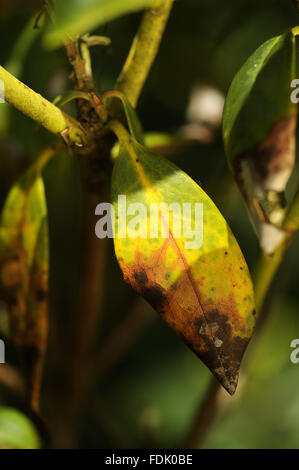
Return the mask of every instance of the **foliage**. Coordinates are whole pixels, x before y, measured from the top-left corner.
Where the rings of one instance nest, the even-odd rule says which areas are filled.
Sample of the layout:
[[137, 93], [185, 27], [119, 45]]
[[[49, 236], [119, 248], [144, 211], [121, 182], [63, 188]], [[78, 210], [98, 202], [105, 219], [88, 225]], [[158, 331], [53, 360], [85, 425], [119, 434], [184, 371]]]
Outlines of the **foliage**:
[[[72, 0], [44, 2], [43, 9], [25, 7], [20, 19], [26, 26], [22, 29], [10, 10], [3, 31], [13, 46], [10, 57], [4, 48], [0, 79], [4, 82], [7, 101], [32, 120], [27, 120], [6, 103], [0, 105], [1, 192], [0, 253], [0, 332], [9, 348], [8, 378], [0, 391], [0, 447], [39, 448], [42, 444], [32, 423], [17, 410], [19, 392], [29, 416], [39, 417], [40, 410], [46, 422], [61, 429], [61, 440], [51, 445], [95, 446], [148, 446], [201, 445], [196, 436], [204, 435], [208, 447], [270, 447], [278, 444], [263, 438], [263, 413], [276, 424], [282, 415], [291, 436], [282, 445], [293, 445], [296, 428], [286, 407], [274, 414], [281, 396], [291, 403], [296, 417], [299, 411], [291, 397], [295, 378], [284, 352], [289, 350], [298, 292], [296, 283], [297, 265], [283, 267], [278, 276], [290, 276], [285, 295], [281, 288], [268, 331], [262, 342], [254, 331], [257, 315], [261, 331], [266, 310], [271, 313], [269, 299], [276, 290], [270, 285], [284, 257], [291, 263], [298, 244], [295, 233], [299, 226], [298, 178], [295, 160], [297, 105], [291, 102], [291, 82], [296, 76], [296, 10], [284, 1], [209, 2], [161, 0]], [[187, 93], [199, 79], [227, 93], [223, 117], [223, 139], [215, 122], [199, 113], [197, 122], [184, 123]], [[133, 290], [123, 283], [109, 244], [95, 237], [97, 204], [108, 201], [109, 191], [115, 214], [114, 251], [124, 278]], [[166, 204], [183, 206], [187, 203], [196, 204], [203, 209], [203, 245], [186, 248], [189, 238], [176, 231], [177, 224], [199, 230], [193, 213], [166, 216], [161, 207]], [[207, 421], [201, 419], [191, 431], [191, 439], [184, 441], [197, 401], [203, 404], [208, 372], [194, 356], [198, 356], [228, 392], [236, 397], [231, 398], [215, 386], [220, 397], [210, 397]], [[127, 204], [143, 205], [147, 212], [130, 214], [124, 225], [119, 195], [125, 196]], [[150, 238], [141, 235], [150, 228], [149, 215], [153, 204], [157, 204], [158, 236]], [[275, 388], [264, 411], [257, 404], [264, 386], [270, 389], [274, 383]], [[258, 238], [258, 244], [232, 180], [239, 186]], [[209, 432], [217, 399], [221, 402], [216, 431]], [[276, 370], [284, 378], [287, 390], [277, 391]], [[139, 235], [133, 239], [119, 234], [138, 227]], [[241, 360], [252, 336], [254, 341], [244, 365]], [[255, 427], [250, 415], [259, 416], [261, 433]], [[166, 321], [167, 327], [157, 320], [148, 304]], [[218, 12], [214, 27], [207, 29], [216, 7]], [[142, 12], [142, 20], [132, 42], [132, 37]], [[48, 294], [50, 265], [49, 252], [51, 256], [51, 288]], [[157, 53], [171, 11], [171, 16], [157, 57]], [[273, 359], [270, 351], [280, 342]], [[283, 319], [277, 305], [287, 312]], [[228, 164], [227, 169], [222, 147], [223, 142]], [[48, 333], [49, 309], [52, 328]], [[70, 67], [72, 83], [67, 81]], [[40, 392], [44, 372], [44, 391]]]

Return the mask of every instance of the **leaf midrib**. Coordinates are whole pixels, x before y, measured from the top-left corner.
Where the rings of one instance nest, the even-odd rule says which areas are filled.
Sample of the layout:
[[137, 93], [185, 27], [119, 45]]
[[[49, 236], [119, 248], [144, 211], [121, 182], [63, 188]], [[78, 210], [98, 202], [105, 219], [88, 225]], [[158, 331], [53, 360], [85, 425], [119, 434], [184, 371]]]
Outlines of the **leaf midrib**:
[[[209, 335], [212, 340], [213, 348], [216, 353], [216, 356], [224, 373], [224, 375], [230, 382], [230, 377], [226, 373], [226, 369], [224, 366], [220, 351], [221, 348], [217, 349], [215, 345], [215, 337], [212, 332], [208, 322], [203, 308], [200, 301], [199, 295], [199, 291], [197, 285], [187, 261], [181, 249], [178, 245], [174, 237], [170, 228], [167, 224], [161, 212], [160, 211], [160, 216], [168, 230], [172, 241], [178, 254], [182, 261], [188, 278], [193, 291], [197, 299], [198, 305], [202, 312], [203, 317], [206, 326], [209, 332]], [[138, 160], [138, 156], [133, 146], [127, 146], [128, 154], [132, 161], [135, 169], [137, 173], [140, 178], [141, 182], [146, 189], [150, 187], [152, 192], [156, 197], [157, 202], [159, 202], [159, 198], [157, 197], [157, 193], [154, 189], [147, 177], [140, 164], [136, 166], [136, 160]]]

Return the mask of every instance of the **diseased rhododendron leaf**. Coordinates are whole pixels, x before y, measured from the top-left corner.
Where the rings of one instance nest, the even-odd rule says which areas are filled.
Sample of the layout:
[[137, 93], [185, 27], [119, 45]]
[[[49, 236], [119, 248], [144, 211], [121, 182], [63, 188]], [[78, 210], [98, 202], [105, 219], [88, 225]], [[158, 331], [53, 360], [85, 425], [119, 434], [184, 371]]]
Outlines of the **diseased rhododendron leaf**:
[[31, 404], [36, 409], [38, 405], [38, 395], [40, 383], [41, 367], [45, 351], [47, 331], [46, 314], [48, 266], [47, 211], [43, 181], [33, 166], [13, 187], [7, 198], [1, 215], [0, 234], [0, 297], [7, 302], [9, 310], [11, 338], [17, 349], [28, 381]]
[[[133, 140], [129, 138], [127, 142], [120, 142], [120, 155], [115, 164], [112, 177], [112, 200], [115, 210], [115, 232], [114, 236], [115, 252], [125, 280], [157, 310], [162, 317], [211, 370], [229, 393], [233, 394], [236, 388], [241, 359], [252, 334], [255, 322], [255, 312], [253, 288], [247, 266], [238, 244], [222, 215], [208, 196], [189, 176], [167, 160], [154, 154]], [[151, 212], [154, 203], [158, 209], [156, 213], [160, 231], [150, 238]], [[203, 228], [203, 242], [193, 246], [189, 244], [192, 237], [185, 227], [192, 227], [199, 243], [200, 239], [199, 231]], [[134, 224], [134, 202], [139, 211], [136, 232], [132, 231]], [[124, 222], [125, 209], [123, 205], [125, 200], [127, 208], [131, 207]], [[202, 204], [202, 212], [195, 213], [196, 204]], [[167, 204], [169, 209], [168, 218], [164, 209], [161, 203]], [[184, 212], [183, 208], [186, 202], [192, 210]], [[196, 224], [195, 215], [199, 217], [200, 227]], [[170, 208], [183, 209], [174, 213]], [[132, 233], [138, 234], [137, 238], [132, 238]], [[181, 235], [178, 230], [180, 224], [182, 228]], [[165, 237], [162, 233], [170, 235]]]
[[27, 354], [24, 359], [24, 364], [26, 368], [26, 376], [31, 394], [31, 401], [34, 408], [38, 407], [39, 396], [42, 373], [47, 344], [48, 324], [48, 299], [49, 277], [49, 254], [48, 221], [45, 216], [41, 223], [35, 248], [34, 256], [30, 274], [30, 281], [28, 295], [27, 322], [27, 328], [25, 340], [25, 350]]
[[224, 107], [223, 126], [224, 143], [229, 163], [246, 203], [260, 241], [260, 245], [266, 253], [271, 254], [280, 242], [284, 235], [280, 227], [285, 214], [285, 204], [284, 192], [295, 162], [295, 135], [297, 106], [291, 101], [291, 83], [295, 75], [295, 38], [291, 31], [267, 41], [254, 52], [236, 75], [229, 90]]

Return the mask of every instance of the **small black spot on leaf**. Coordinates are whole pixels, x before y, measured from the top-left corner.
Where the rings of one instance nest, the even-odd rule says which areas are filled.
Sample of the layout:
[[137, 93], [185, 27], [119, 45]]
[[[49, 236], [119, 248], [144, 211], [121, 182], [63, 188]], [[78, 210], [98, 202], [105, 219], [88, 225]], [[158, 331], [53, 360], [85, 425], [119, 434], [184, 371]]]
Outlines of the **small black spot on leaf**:
[[146, 285], [148, 281], [148, 278], [146, 272], [143, 270], [138, 271], [134, 272], [134, 277], [137, 282], [140, 287], [141, 285], [141, 287]]

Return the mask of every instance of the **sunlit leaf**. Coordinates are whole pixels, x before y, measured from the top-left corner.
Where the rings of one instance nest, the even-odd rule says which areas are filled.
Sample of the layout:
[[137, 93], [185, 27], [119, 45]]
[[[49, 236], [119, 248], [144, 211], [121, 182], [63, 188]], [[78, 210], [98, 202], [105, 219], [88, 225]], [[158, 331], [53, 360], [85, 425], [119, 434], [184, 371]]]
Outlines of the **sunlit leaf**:
[[[156, 309], [162, 317], [211, 370], [230, 394], [234, 393], [237, 383], [240, 364], [245, 349], [252, 334], [255, 322], [255, 312], [253, 290], [247, 266], [237, 242], [223, 217], [206, 193], [186, 174], [167, 160], [152, 153], [130, 138], [127, 142], [120, 142], [120, 155], [115, 164], [112, 179], [112, 200], [115, 211], [115, 232], [114, 239], [116, 255], [126, 281]], [[169, 205], [169, 220], [162, 206], [157, 206], [156, 214], [159, 227], [159, 232], [150, 238], [150, 223], [154, 222], [150, 214], [153, 204], [165, 203]], [[172, 213], [171, 207], [183, 208], [186, 203], [191, 204], [191, 211]], [[135, 203], [135, 209], [125, 219], [124, 195], [127, 208]], [[161, 235], [169, 230], [169, 237]], [[180, 234], [178, 228], [178, 221], [182, 229]], [[201, 240], [201, 228], [203, 228], [203, 240]], [[201, 216], [200, 203], [203, 211]]]
[[56, 20], [54, 24], [51, 24], [44, 38], [44, 43], [47, 48], [55, 48], [61, 46], [67, 37], [79, 36], [91, 31], [107, 22], [126, 14], [157, 4], [157, 0], [84, 0], [84, 3], [80, 0], [70, 0], [66, 1], [61, 1], [57, 2], [56, 13]]
[[225, 147], [230, 165], [247, 205], [262, 247], [266, 252], [271, 253], [279, 243], [283, 234], [279, 227], [283, 219], [285, 202], [283, 193], [293, 168], [295, 159], [295, 135], [297, 106], [291, 100], [291, 83], [295, 75], [295, 40], [291, 31], [267, 41], [254, 52], [236, 75], [229, 90], [224, 109], [223, 124], [223, 132]]
[[0, 407], [0, 449], [36, 449], [40, 448], [41, 444], [39, 436], [35, 428], [29, 419], [22, 413], [15, 409], [7, 407]]

